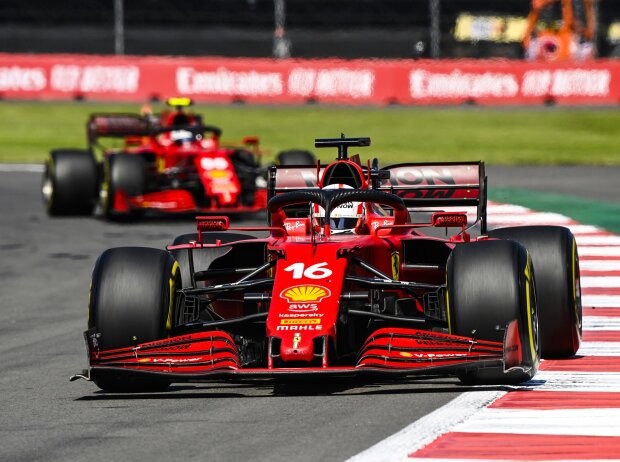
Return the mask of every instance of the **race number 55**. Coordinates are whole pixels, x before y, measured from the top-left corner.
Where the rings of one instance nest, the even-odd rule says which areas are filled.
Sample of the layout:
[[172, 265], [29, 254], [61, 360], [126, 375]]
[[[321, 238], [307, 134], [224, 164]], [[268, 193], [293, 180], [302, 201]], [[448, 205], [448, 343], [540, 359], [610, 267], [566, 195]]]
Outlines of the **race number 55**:
[[328, 268], [326, 268], [328, 262], [323, 262], [314, 264], [306, 268], [305, 263], [301, 262], [299, 263], [295, 263], [291, 265], [284, 269], [284, 271], [291, 272], [293, 273], [292, 278], [295, 279], [300, 279], [304, 277], [311, 279], [321, 279], [326, 278], [332, 275], [334, 273]]

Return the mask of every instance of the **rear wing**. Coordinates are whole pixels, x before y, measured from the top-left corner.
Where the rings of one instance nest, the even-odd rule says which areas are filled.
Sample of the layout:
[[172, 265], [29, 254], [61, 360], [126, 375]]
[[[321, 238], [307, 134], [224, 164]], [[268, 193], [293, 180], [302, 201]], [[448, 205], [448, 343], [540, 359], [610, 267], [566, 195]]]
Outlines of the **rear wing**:
[[142, 115], [126, 113], [107, 113], [105, 114], [92, 114], [87, 123], [87, 133], [89, 145], [94, 145], [99, 137], [122, 138], [128, 136], [148, 136], [153, 134], [154, 128], [159, 125], [156, 117], [152, 120]]
[[268, 173], [268, 184], [269, 198], [281, 193], [293, 191], [318, 189], [318, 179], [322, 174], [325, 167], [320, 165], [310, 166], [306, 165], [294, 166], [295, 165], [277, 166], [269, 166]]
[[[212, 133], [214, 137], [218, 139], [221, 135], [221, 129], [217, 127], [209, 125], [203, 125], [201, 116], [195, 115], [195, 123], [189, 125], [169, 126], [163, 127], [160, 123], [160, 115], [143, 115], [127, 113], [106, 113], [104, 114], [92, 114], [87, 123], [87, 130], [88, 142], [90, 147], [97, 145], [97, 140], [102, 137], [109, 138], [118, 138], [152, 136], [180, 129], [190, 131], [196, 135], [207, 133]], [[256, 143], [252, 137], [247, 144]]]
[[487, 181], [483, 161], [473, 162], [415, 163], [396, 164], [380, 169], [389, 172], [389, 178], [380, 180], [378, 189], [401, 197], [409, 208], [448, 207], [476, 207], [477, 214], [476, 218], [480, 223], [482, 233], [486, 233], [487, 227]]
[[[378, 170], [371, 168], [372, 188], [391, 193], [401, 197], [409, 209], [418, 209], [452, 207], [476, 207], [476, 221], [480, 221], [481, 233], [487, 233], [487, 183], [484, 162], [474, 162], [414, 163], [395, 164]], [[325, 165], [305, 166], [270, 166], [268, 173], [268, 199], [285, 192], [318, 189], [318, 179], [322, 176]], [[362, 169], [367, 176], [367, 167], [362, 166]]]

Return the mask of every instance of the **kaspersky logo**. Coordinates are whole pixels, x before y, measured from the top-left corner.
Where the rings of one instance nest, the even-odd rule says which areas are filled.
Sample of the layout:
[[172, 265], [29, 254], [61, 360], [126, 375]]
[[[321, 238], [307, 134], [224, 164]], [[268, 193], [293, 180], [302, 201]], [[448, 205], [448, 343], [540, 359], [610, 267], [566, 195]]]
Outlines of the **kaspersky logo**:
[[330, 290], [325, 287], [317, 285], [300, 285], [285, 289], [281, 292], [280, 297], [285, 299], [290, 303], [319, 303], [325, 298], [330, 296], [331, 294]]

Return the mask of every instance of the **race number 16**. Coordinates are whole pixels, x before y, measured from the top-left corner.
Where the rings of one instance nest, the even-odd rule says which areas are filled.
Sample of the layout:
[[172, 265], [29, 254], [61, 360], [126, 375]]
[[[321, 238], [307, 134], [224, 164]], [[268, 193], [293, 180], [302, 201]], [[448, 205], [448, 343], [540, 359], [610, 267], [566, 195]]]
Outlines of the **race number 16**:
[[284, 271], [291, 272], [293, 273], [292, 278], [295, 279], [301, 279], [302, 276], [310, 279], [322, 279], [331, 276], [333, 272], [330, 269], [326, 268], [327, 262], [317, 263], [306, 268], [304, 262], [296, 263], [291, 265], [284, 269]]

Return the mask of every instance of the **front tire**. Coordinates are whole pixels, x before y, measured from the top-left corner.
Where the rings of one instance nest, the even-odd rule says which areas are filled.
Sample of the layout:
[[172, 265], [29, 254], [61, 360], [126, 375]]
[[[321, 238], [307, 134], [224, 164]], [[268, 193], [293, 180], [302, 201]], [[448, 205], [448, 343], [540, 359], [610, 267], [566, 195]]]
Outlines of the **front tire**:
[[558, 226], [525, 226], [498, 229], [488, 232], [489, 237], [513, 240], [526, 247], [531, 256], [536, 273], [542, 358], [566, 358], [575, 355], [581, 345], [582, 331], [582, 312], [578, 254], [575, 238], [569, 229]]
[[530, 260], [525, 248], [515, 242], [490, 240], [457, 245], [450, 255], [447, 265], [448, 299], [448, 310], [450, 330], [452, 334], [484, 340], [503, 342], [506, 326], [513, 320], [517, 321], [520, 342], [522, 347], [519, 367], [513, 368], [508, 374], [502, 369], [480, 369], [468, 370], [459, 374], [461, 381], [468, 384], [493, 383], [519, 383], [531, 379], [537, 371], [539, 360], [539, 349], [537, 311], [534, 277]]
[[48, 214], [52, 216], [69, 215], [88, 215], [92, 213], [96, 200], [98, 184], [98, 177], [97, 164], [92, 151], [73, 149], [52, 150], [46, 162], [42, 185], [42, 197]]
[[[98, 259], [93, 272], [90, 297], [88, 327], [95, 330], [100, 335], [98, 339], [99, 347], [103, 350], [117, 349], [166, 338], [173, 326], [174, 318], [174, 298], [176, 288], [181, 286], [180, 274], [178, 270], [178, 265], [170, 253], [162, 250], [138, 247], [122, 247], [107, 250]], [[142, 391], [161, 390], [167, 388], [170, 382], [166, 379], [124, 375], [106, 375], [94, 380], [101, 389], [112, 391]]]

